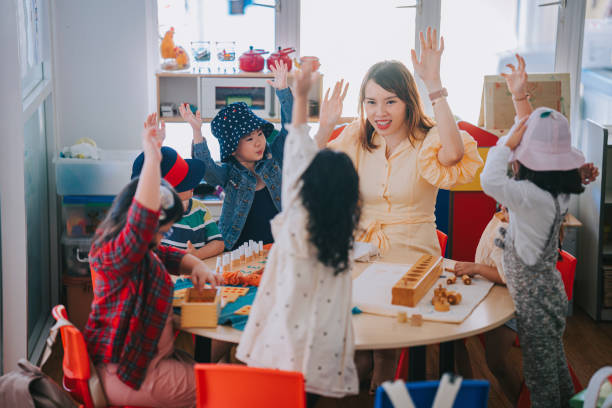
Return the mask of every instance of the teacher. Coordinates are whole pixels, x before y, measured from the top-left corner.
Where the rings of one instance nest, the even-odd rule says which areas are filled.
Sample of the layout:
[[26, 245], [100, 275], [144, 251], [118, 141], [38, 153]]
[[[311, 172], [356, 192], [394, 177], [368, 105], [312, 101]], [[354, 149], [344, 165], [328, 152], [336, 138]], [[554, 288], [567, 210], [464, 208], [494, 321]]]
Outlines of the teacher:
[[428, 27], [426, 40], [420, 32], [421, 55], [420, 62], [412, 49], [412, 60], [415, 71], [426, 85], [433, 108], [435, 120], [425, 115], [414, 78], [403, 63], [396, 61], [384, 61], [371, 66], [361, 84], [359, 100], [360, 117], [347, 126], [337, 139], [327, 143], [341, 112], [343, 93], [337, 92], [339, 109], [321, 109], [320, 128], [315, 138], [320, 147], [327, 147], [344, 152], [351, 158], [359, 174], [361, 198], [363, 202], [361, 222], [357, 240], [375, 244], [383, 253], [389, 248], [399, 245], [406, 246], [407, 262], [412, 263], [424, 254], [440, 255], [440, 248], [437, 238], [434, 212], [438, 188], [446, 189], [471, 181], [483, 163], [478, 153], [476, 141], [466, 133], [459, 131], [446, 99], [447, 93], [440, 78], [440, 61], [444, 46], [443, 38], [438, 42], [436, 31]]

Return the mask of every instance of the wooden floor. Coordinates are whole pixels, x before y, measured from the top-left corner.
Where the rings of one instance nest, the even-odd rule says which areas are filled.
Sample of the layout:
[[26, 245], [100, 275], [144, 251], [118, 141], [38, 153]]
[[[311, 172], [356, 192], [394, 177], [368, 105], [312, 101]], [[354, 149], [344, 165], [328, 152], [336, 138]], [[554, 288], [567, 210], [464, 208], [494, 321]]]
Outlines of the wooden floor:
[[[568, 359], [581, 383], [585, 387], [592, 375], [596, 370], [605, 365], [612, 365], [612, 323], [596, 323], [580, 309], [575, 309], [573, 316], [568, 317], [566, 331], [564, 338], [566, 353]], [[497, 382], [486, 366], [483, 349], [477, 338], [471, 338], [467, 340], [467, 345], [475, 378], [488, 380], [491, 385], [489, 397], [489, 407], [512, 407], [511, 403], [506, 399]], [[374, 397], [369, 395], [366, 389], [357, 396], [344, 398], [339, 400], [325, 398], [321, 398], [316, 405], [316, 408], [362, 407], [369, 408], [374, 407]], [[53, 378], [61, 384], [61, 346], [55, 350], [54, 355], [44, 369]], [[438, 367], [438, 352], [437, 347], [428, 347], [428, 361], [427, 379], [439, 379]], [[509, 354], [509, 358], [516, 370], [518, 376], [521, 372], [521, 356], [519, 348], [513, 347]]]
[[[586, 386], [593, 373], [603, 366], [612, 364], [612, 323], [596, 323], [585, 313], [579, 309], [574, 309], [574, 315], [567, 318], [567, 327], [564, 337], [565, 348], [567, 357], [582, 385]], [[481, 344], [477, 338], [469, 338], [466, 343], [470, 355], [474, 378], [485, 379], [490, 382], [489, 407], [495, 408], [499, 407], [508, 408], [513, 407], [501, 390], [497, 382], [488, 369], [485, 361], [484, 352]], [[333, 408], [341, 407], [370, 408], [374, 406], [374, 397], [369, 395], [367, 391], [362, 391], [358, 396], [336, 400], [323, 398], [317, 403], [316, 408]], [[438, 352], [437, 347], [428, 347], [427, 358], [427, 379], [438, 379]], [[513, 347], [509, 354], [509, 358], [516, 370], [516, 375], [521, 375], [522, 362], [520, 348]]]

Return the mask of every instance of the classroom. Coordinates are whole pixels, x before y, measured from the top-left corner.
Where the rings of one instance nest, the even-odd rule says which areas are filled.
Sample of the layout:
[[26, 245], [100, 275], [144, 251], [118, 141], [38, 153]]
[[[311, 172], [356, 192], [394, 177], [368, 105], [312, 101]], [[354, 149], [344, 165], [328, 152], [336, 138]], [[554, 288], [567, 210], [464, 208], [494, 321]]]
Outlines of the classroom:
[[0, 101], [0, 407], [317, 407], [612, 407], [612, 163], [612, 0], [3, 0], [0, 4]]

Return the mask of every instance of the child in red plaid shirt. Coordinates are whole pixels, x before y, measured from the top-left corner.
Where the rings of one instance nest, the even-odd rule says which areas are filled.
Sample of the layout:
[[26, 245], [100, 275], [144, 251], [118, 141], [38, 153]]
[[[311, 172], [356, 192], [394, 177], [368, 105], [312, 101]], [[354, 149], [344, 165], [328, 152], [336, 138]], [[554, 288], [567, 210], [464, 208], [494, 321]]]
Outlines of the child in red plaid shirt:
[[156, 115], [152, 114], [147, 119], [143, 133], [144, 166], [140, 177], [129, 183], [116, 198], [106, 218], [98, 228], [90, 253], [90, 263], [95, 279], [94, 302], [84, 334], [90, 355], [102, 381], [110, 405], [131, 405], [157, 407], [178, 407], [195, 406], [195, 385], [193, 359], [174, 350], [171, 306], [173, 284], [168, 274], [190, 274], [196, 287], [202, 287], [207, 281], [214, 286], [221, 282], [220, 276], [215, 274], [199, 259], [178, 249], [158, 245], [163, 235], [182, 216], [183, 210], [181, 200], [169, 184], [161, 181], [160, 163], [163, 128], [158, 127]]

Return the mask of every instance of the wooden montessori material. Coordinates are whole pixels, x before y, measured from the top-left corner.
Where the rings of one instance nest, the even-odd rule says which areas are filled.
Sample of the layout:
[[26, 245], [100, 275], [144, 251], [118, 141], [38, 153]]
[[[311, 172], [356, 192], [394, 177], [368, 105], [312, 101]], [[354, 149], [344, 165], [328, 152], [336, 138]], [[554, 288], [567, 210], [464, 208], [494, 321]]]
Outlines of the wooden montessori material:
[[217, 295], [217, 289], [206, 288], [200, 291], [194, 288], [188, 288], [185, 298], [181, 306], [181, 328], [191, 328], [196, 327], [209, 328], [213, 328], [217, 326], [218, 317], [220, 312], [220, 296]]
[[442, 257], [437, 257], [430, 255], [423, 255], [402, 277], [392, 288], [392, 304], [411, 307], [415, 307], [417, 304], [434, 284], [442, 272]]

